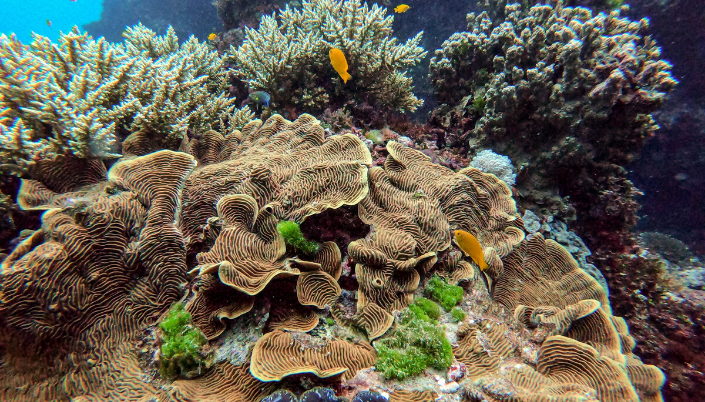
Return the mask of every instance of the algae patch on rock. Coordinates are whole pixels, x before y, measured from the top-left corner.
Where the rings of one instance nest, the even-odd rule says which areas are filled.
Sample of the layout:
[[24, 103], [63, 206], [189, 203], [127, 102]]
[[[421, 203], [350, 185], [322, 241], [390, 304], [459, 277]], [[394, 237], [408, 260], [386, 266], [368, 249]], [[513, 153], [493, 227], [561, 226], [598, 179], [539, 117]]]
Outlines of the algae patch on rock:
[[402, 379], [422, 373], [424, 369], [430, 366], [440, 370], [447, 369], [452, 363], [453, 359], [452, 348], [443, 331], [439, 326], [423, 320], [410, 310], [405, 310], [400, 317], [399, 324], [388, 338], [377, 341], [375, 345], [378, 355], [376, 369], [389, 379]]
[[160, 348], [159, 358], [161, 375], [166, 378], [185, 377], [189, 378], [201, 374], [203, 370], [211, 366], [211, 356], [203, 352], [203, 347], [207, 342], [205, 335], [191, 323], [191, 314], [184, 309], [183, 303], [175, 303], [159, 324], [159, 328], [162, 342]]

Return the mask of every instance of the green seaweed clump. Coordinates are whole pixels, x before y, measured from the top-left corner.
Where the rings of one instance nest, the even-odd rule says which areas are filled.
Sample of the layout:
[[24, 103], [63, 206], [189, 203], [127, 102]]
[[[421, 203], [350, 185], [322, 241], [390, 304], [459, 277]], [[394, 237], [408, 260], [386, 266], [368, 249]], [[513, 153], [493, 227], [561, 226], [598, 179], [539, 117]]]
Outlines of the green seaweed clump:
[[435, 274], [428, 282], [425, 291], [429, 297], [442, 305], [446, 310], [450, 310], [462, 300], [463, 296], [463, 290], [461, 287], [447, 284], [445, 280]]
[[623, 4], [623, 0], [606, 0], [606, 4], [605, 4], [608, 8], [613, 10], [616, 9], [620, 8]]
[[191, 324], [191, 314], [184, 309], [183, 303], [175, 303], [159, 325], [161, 336], [161, 343], [159, 359], [161, 375], [165, 378], [173, 378], [180, 377], [191, 378], [202, 373], [203, 369], [210, 367], [212, 360], [210, 355], [203, 353], [203, 347], [207, 342], [205, 335], [196, 327]]
[[376, 367], [386, 378], [400, 380], [423, 373], [424, 369], [430, 366], [440, 370], [446, 370], [452, 363], [453, 359], [452, 348], [442, 329], [438, 325], [427, 322], [417, 317], [415, 313], [408, 309], [403, 311], [397, 326], [390, 336], [375, 343], [378, 356]]
[[478, 97], [473, 100], [473, 106], [474, 110], [478, 113], [482, 113], [484, 110], [486, 106], [486, 100], [482, 97]]
[[456, 321], [461, 322], [465, 320], [466, 316], [465, 312], [461, 309], [459, 307], [456, 307], [452, 308], [451, 313], [452, 316]]
[[419, 297], [409, 306], [409, 310], [418, 318], [424, 321], [429, 323], [436, 324], [441, 315], [440, 306], [434, 302], [426, 298]]
[[301, 231], [298, 223], [291, 221], [282, 221], [277, 224], [277, 229], [284, 238], [286, 244], [291, 246], [309, 255], [317, 254], [321, 244], [305, 239]]
[[381, 130], [374, 129], [365, 133], [365, 137], [370, 140], [374, 143], [377, 144], [384, 144], [384, 139]]

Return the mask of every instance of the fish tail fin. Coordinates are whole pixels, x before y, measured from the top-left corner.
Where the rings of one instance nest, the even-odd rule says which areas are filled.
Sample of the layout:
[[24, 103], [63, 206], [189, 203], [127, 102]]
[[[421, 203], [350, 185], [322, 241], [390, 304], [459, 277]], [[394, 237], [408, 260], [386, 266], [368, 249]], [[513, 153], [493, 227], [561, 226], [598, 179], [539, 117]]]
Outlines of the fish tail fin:
[[479, 266], [481, 270], [481, 271], [485, 271], [488, 267], [488, 264], [486, 262], [482, 261], [481, 261], [479, 265]]
[[347, 83], [348, 80], [352, 78], [352, 76], [348, 73], [347, 72], [343, 75], [341, 75], [342, 80], [343, 78], [344, 83]]

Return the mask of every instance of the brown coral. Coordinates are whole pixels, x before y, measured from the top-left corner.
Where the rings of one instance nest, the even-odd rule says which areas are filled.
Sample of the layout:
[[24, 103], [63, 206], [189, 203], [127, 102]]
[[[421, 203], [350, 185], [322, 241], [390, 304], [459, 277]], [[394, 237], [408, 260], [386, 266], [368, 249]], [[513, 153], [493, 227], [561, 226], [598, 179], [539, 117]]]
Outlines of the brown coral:
[[[428, 156], [390, 140], [387, 146], [389, 154], [383, 169], [376, 166], [369, 171], [370, 193], [359, 204], [359, 215], [363, 221], [374, 226], [375, 232], [373, 236], [350, 243], [348, 251], [357, 264], [356, 271], [360, 285], [358, 309], [372, 302], [389, 311], [401, 309], [409, 304], [420, 280], [420, 274], [425, 274], [437, 260], [437, 253], [451, 247], [451, 229], [462, 229], [474, 234], [489, 253], [505, 256], [524, 238], [523, 226], [508, 188], [497, 179], [473, 169], [467, 169], [459, 173], [432, 163]], [[472, 276], [468, 261], [461, 263], [459, 258], [444, 260], [445, 270], [458, 280]], [[452, 275], [460, 264], [462, 274]]]
[[217, 363], [206, 375], [194, 380], [177, 380], [172, 385], [173, 392], [168, 393], [164, 392], [159, 395], [160, 401], [179, 402], [193, 401], [206, 402], [233, 402], [256, 401], [272, 392], [275, 388], [276, 384], [263, 382], [253, 378], [249, 372], [247, 364], [236, 366], [226, 362]]
[[467, 368], [467, 375], [471, 378], [481, 377], [496, 372], [505, 359], [511, 357], [515, 348], [508, 340], [506, 336], [507, 329], [505, 325], [488, 322], [484, 322], [480, 324], [463, 324], [458, 331], [458, 346], [453, 348], [453, 354], [458, 361], [465, 364]]
[[605, 292], [596, 280], [588, 274], [580, 269], [577, 263], [567, 251], [553, 240], [544, 240], [543, 236], [538, 233], [525, 240], [507, 256], [502, 259], [503, 264], [501, 273], [495, 274], [492, 278], [494, 282], [493, 299], [511, 310], [515, 309], [519, 304], [535, 307], [542, 306], [553, 306], [563, 308], [569, 305], [577, 303], [582, 300], [593, 299], [599, 301], [604, 308], [610, 312], [609, 305]]
[[[179, 286], [185, 281], [186, 268], [184, 242], [173, 223], [180, 206], [180, 189], [196, 163], [188, 154], [162, 151], [114, 165], [109, 174], [111, 190], [98, 195], [83, 211], [50, 209], [43, 216], [43, 242], [16, 260], [1, 276], [3, 292], [0, 313], [2, 317], [4, 345], [18, 345], [4, 349], [3, 389], [18, 389], [18, 380], [28, 390], [22, 395], [16, 393], [8, 397], [51, 400], [78, 398], [126, 399], [149, 396], [155, 388], [139, 379], [139, 364], [132, 345], [140, 330], [154, 321], [181, 293]], [[38, 372], [44, 380], [36, 380]]]
[[[273, 214], [280, 220], [303, 221], [307, 216], [319, 213], [329, 208], [355, 204], [367, 194], [367, 165], [371, 165], [371, 155], [363, 142], [353, 135], [334, 136], [324, 139], [324, 130], [313, 116], [304, 114], [291, 123], [279, 115], [272, 116], [264, 124], [259, 120], [252, 121], [243, 128], [242, 133], [234, 133], [225, 138], [215, 163], [203, 167], [190, 177], [184, 190], [184, 209], [182, 224], [185, 236], [196, 239], [207, 219], [216, 214], [215, 205], [224, 196], [230, 194], [245, 194], [256, 200], [258, 207], [271, 204]], [[215, 151], [211, 149], [207, 153], [214, 156]]]
[[310, 344], [314, 339], [306, 335], [301, 335], [298, 339], [289, 333], [281, 331], [275, 331], [267, 334], [257, 342], [252, 354], [250, 370], [253, 376], [261, 381], [278, 381], [287, 376], [300, 373], [312, 373], [321, 378], [334, 376], [349, 372], [345, 377], [351, 378], [357, 370], [372, 366], [376, 358], [376, 353], [370, 345], [365, 343], [352, 344], [341, 340], [337, 340], [324, 344]]

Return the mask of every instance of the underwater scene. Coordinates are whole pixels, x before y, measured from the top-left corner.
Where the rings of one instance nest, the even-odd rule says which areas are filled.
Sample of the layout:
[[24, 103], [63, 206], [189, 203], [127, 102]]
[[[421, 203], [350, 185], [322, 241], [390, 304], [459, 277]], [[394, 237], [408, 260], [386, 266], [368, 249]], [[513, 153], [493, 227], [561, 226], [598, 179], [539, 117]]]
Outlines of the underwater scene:
[[4, 0], [0, 24], [0, 401], [290, 402], [705, 402], [705, 3], [701, 0], [30, 0]]

